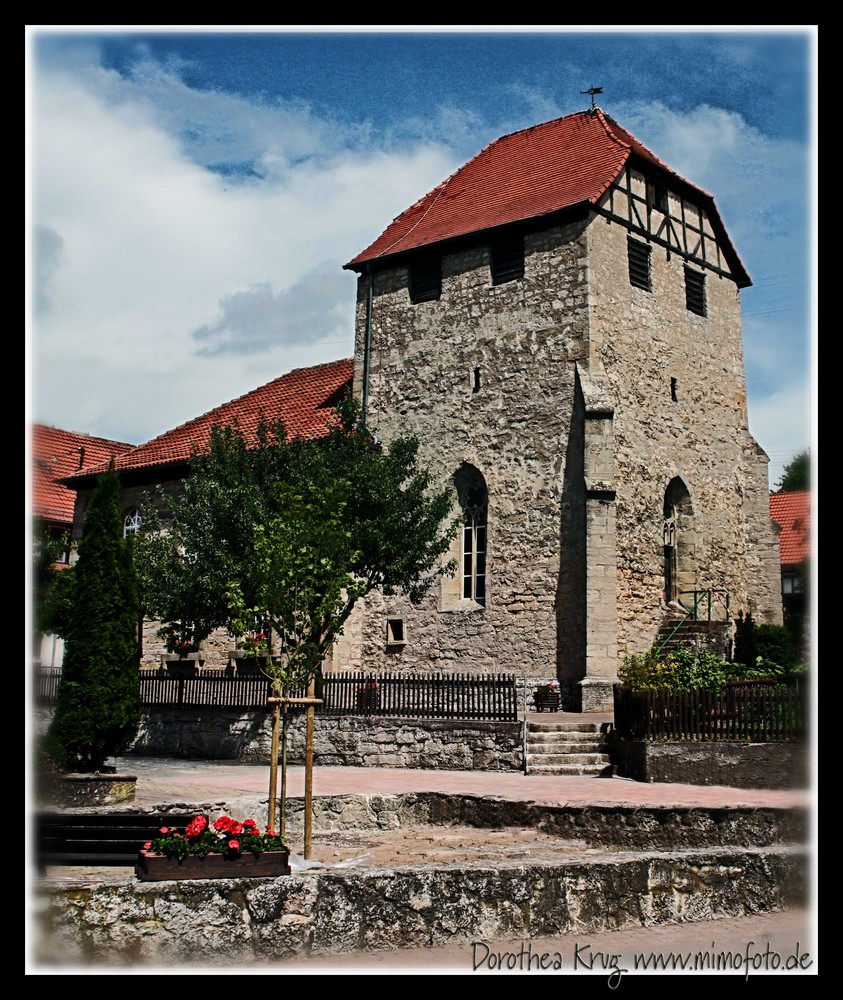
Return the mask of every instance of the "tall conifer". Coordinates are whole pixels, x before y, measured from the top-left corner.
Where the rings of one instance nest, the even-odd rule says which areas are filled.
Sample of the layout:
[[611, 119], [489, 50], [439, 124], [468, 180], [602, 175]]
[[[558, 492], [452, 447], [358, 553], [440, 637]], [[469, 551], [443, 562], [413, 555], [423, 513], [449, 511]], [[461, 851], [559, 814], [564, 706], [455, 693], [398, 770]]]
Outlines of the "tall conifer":
[[113, 468], [99, 478], [86, 515], [74, 573], [73, 618], [66, 635], [62, 677], [55, 713], [44, 744], [48, 759], [63, 770], [86, 773], [106, 770], [106, 759], [127, 749], [136, 735], [139, 720], [138, 647], [137, 629], [138, 603], [131, 539], [124, 539], [119, 502], [119, 479]]

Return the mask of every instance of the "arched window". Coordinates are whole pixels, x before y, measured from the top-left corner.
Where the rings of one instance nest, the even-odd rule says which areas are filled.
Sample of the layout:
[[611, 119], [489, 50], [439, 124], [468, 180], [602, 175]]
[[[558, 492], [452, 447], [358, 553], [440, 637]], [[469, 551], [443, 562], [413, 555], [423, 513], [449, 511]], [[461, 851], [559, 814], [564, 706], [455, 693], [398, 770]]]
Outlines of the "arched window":
[[461, 554], [461, 595], [463, 599], [469, 599], [485, 606], [487, 594], [486, 584], [488, 495], [485, 481], [478, 469], [464, 463], [454, 476], [459, 501], [464, 513]]
[[693, 602], [693, 592], [696, 587], [696, 538], [693, 507], [688, 489], [681, 478], [676, 477], [669, 483], [665, 492], [663, 510], [663, 528], [665, 595], [667, 601]]
[[140, 527], [141, 519], [140, 510], [136, 507], [132, 507], [126, 513], [123, 524], [123, 537], [125, 538], [138, 533]]

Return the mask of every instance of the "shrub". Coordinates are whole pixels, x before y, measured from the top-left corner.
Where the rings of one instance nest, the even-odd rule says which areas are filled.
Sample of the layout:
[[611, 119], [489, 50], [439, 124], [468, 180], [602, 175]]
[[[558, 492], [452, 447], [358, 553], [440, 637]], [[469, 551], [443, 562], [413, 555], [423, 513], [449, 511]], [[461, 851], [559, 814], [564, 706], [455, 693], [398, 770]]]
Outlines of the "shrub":
[[674, 692], [693, 690], [719, 690], [726, 682], [729, 671], [728, 665], [710, 650], [698, 650], [689, 646], [682, 646], [667, 653], [654, 647], [644, 654], [630, 654], [625, 657], [618, 676], [622, 682], [637, 690], [665, 690]]

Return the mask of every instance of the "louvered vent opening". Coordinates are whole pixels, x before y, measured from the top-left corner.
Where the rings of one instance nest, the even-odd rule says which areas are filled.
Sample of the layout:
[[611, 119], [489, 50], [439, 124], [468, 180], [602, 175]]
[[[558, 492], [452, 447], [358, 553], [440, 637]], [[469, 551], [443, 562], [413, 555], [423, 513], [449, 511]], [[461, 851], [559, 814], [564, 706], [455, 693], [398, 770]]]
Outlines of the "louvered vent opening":
[[412, 303], [417, 303], [439, 299], [441, 294], [441, 260], [435, 260], [416, 264], [411, 267], [410, 278], [410, 295]]
[[520, 279], [524, 274], [524, 245], [523, 238], [491, 245], [491, 271], [492, 283], [496, 285]]
[[649, 291], [651, 290], [650, 269], [650, 257], [651, 249], [648, 245], [629, 238], [628, 243], [628, 254], [629, 276], [631, 285]]
[[705, 275], [685, 266], [686, 309], [701, 316], [706, 316], [705, 281]]

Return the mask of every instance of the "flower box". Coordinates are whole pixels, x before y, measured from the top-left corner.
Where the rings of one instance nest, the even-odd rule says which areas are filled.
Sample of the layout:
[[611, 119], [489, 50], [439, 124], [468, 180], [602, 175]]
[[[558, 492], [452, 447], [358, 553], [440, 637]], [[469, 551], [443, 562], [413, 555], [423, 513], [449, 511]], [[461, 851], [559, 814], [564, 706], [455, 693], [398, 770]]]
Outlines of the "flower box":
[[378, 689], [367, 689], [356, 692], [356, 700], [357, 710], [361, 712], [368, 713], [379, 710], [380, 704], [380, 695]]
[[265, 851], [257, 855], [249, 853], [233, 856], [211, 853], [204, 857], [189, 855], [182, 860], [141, 850], [135, 868], [135, 875], [141, 881], [189, 880], [223, 878], [266, 877], [277, 877], [290, 874], [289, 851]]

